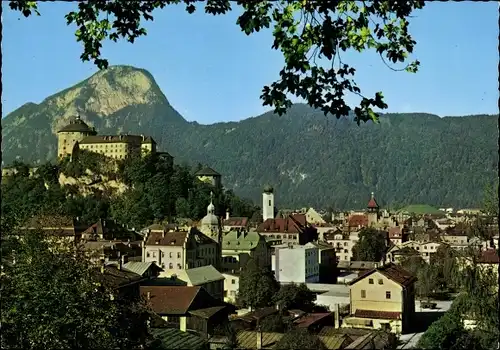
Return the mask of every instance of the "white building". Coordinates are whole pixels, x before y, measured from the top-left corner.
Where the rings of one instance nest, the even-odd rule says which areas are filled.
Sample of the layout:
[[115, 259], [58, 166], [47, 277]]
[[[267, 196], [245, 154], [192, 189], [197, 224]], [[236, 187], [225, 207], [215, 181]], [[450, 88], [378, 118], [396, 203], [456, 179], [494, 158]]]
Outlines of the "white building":
[[223, 273], [224, 279], [225, 277], [224, 284], [224, 301], [230, 303], [235, 303], [239, 289], [239, 282], [240, 276], [237, 274], [227, 273]]
[[311, 283], [317, 283], [319, 280], [319, 249], [310, 243], [303, 246], [295, 245], [284, 248], [276, 249], [275, 254], [275, 274], [278, 282]]
[[273, 188], [268, 185], [264, 187], [263, 194], [262, 213], [263, 217], [263, 221], [265, 221], [268, 219], [274, 219], [274, 197]]

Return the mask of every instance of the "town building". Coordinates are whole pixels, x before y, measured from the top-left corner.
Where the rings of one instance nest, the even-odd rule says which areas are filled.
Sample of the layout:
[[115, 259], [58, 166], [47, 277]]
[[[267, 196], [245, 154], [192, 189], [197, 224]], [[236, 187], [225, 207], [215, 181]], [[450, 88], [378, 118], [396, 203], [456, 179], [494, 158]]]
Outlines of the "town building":
[[96, 129], [90, 127], [78, 116], [72, 120], [65, 126], [58, 131], [58, 157], [61, 159], [67, 156], [73, 156], [79, 150], [84, 150], [100, 154], [113, 159], [125, 159], [134, 154], [156, 153], [156, 142], [150, 137], [142, 135], [97, 135]]
[[220, 258], [219, 251], [217, 243], [196, 229], [197, 228], [193, 228], [187, 231], [165, 230], [160, 232], [156, 231], [147, 232], [144, 237], [143, 258], [143, 262], [154, 262], [164, 270], [161, 276], [167, 276], [176, 275], [186, 269], [210, 265], [216, 266]]
[[316, 241], [318, 238], [318, 233], [316, 228], [307, 222], [305, 215], [301, 214], [296, 214], [283, 218], [267, 219], [256, 228], [257, 232], [266, 238], [266, 240], [271, 239], [277, 239], [286, 244], [294, 244], [303, 245], [309, 242]]
[[304, 245], [291, 245], [286, 248], [280, 248], [275, 250], [275, 272], [276, 280], [281, 283], [293, 282], [296, 283], [315, 283], [319, 282], [319, 261], [320, 257], [318, 248], [311, 244]]
[[243, 230], [233, 230], [223, 235], [222, 242], [222, 249], [221, 272], [239, 272], [247, 263], [251, 258], [255, 261], [257, 265], [263, 268], [271, 268], [271, 251], [264, 237], [263, 237], [256, 232], [250, 232]]
[[390, 330], [391, 332], [401, 334], [407, 331], [415, 315], [415, 287], [416, 277], [399, 266], [391, 263], [368, 271], [349, 283], [350, 289], [350, 316], [344, 319], [343, 327], [365, 328]]
[[219, 219], [217, 215], [215, 215], [215, 207], [213, 203], [213, 191], [210, 194], [210, 202], [207, 208], [207, 212], [206, 216], [204, 216], [200, 222], [199, 226], [199, 230], [208, 237], [209, 237], [216, 242], [220, 244], [220, 224]]
[[337, 258], [334, 246], [324, 242], [319, 241], [317, 242], [313, 242], [306, 244], [318, 248], [319, 254], [318, 253], [319, 273], [319, 283], [336, 283], [337, 277]]

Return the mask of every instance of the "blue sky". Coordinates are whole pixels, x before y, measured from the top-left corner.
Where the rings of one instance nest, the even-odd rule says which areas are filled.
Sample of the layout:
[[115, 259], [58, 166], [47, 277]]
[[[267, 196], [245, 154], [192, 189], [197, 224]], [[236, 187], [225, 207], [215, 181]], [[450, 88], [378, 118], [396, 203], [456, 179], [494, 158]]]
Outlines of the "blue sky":
[[[189, 16], [182, 7], [171, 7], [157, 12], [154, 21], [147, 24], [148, 35], [131, 44], [124, 42], [106, 44], [103, 52], [112, 64], [126, 64], [146, 69], [151, 72], [169, 101], [186, 119], [206, 123], [235, 120], [256, 116], [266, 111], [259, 98], [263, 86], [272, 82], [277, 76], [283, 62], [281, 53], [271, 49], [272, 35], [270, 30], [247, 36], [236, 26], [237, 13], [215, 17], [199, 12]], [[370, 95], [377, 91], [383, 91], [390, 112], [427, 112], [442, 116], [497, 113], [498, 87], [498, 4], [494, 2], [428, 2], [424, 9], [416, 13], [409, 27], [417, 43], [414, 54], [422, 64], [417, 75], [390, 71], [375, 53], [349, 54], [342, 58], [357, 69], [357, 82], [364, 93]], [[40, 4], [41, 17], [26, 18], [4, 7], [3, 16], [2, 117], [28, 102], [39, 103], [45, 98], [86, 78], [98, 70], [92, 64], [80, 62], [81, 44], [74, 40], [74, 28], [66, 25], [64, 15], [75, 8], [76, 4], [60, 2]]]

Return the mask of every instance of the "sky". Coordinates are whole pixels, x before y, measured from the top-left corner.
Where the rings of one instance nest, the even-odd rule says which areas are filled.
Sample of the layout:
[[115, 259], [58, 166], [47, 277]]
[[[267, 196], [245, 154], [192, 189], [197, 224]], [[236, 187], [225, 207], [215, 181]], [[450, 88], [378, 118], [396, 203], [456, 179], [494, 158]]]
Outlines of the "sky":
[[[282, 53], [272, 49], [272, 32], [268, 30], [247, 36], [236, 26], [237, 12], [215, 17], [200, 11], [192, 15], [187, 14], [182, 6], [173, 6], [157, 11], [153, 22], [147, 22], [148, 35], [139, 39], [133, 44], [126, 42], [106, 43], [102, 52], [112, 65], [124, 64], [146, 69], [151, 73], [173, 107], [188, 120], [206, 124], [225, 121], [235, 121], [259, 115], [267, 111], [259, 97], [263, 86], [271, 83], [276, 79], [283, 64]], [[425, 112], [445, 116], [498, 113], [498, 3], [493, 2], [430, 2], [410, 20], [410, 31], [417, 43], [413, 56], [422, 63], [418, 73], [393, 72], [383, 64], [378, 55], [372, 52], [346, 54], [342, 59], [356, 68], [356, 81], [364, 94], [371, 95], [382, 90], [389, 106], [386, 112]], [[75, 27], [66, 25], [64, 15], [77, 7], [73, 2], [39, 3], [41, 17], [26, 18], [4, 6], [2, 20], [3, 25], [2, 54], [2, 118], [27, 102], [39, 103], [45, 98], [75, 84], [96, 72], [97, 68], [91, 63], [81, 61], [82, 45], [76, 42], [74, 35]], [[349, 105], [357, 101], [347, 99]]]

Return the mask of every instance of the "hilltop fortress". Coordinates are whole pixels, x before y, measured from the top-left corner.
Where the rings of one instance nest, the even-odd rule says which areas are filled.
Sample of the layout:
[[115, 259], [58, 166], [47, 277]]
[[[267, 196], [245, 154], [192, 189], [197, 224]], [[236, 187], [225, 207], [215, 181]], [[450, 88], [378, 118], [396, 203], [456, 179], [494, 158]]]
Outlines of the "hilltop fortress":
[[73, 156], [79, 149], [101, 154], [112, 159], [124, 159], [134, 154], [139, 154], [156, 153], [156, 143], [151, 137], [142, 135], [97, 135], [95, 128], [89, 127], [78, 115], [75, 119], [71, 120], [69, 124], [62, 128], [57, 132], [58, 136], [58, 158], [61, 159], [67, 156]]

